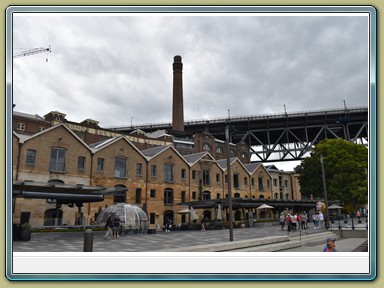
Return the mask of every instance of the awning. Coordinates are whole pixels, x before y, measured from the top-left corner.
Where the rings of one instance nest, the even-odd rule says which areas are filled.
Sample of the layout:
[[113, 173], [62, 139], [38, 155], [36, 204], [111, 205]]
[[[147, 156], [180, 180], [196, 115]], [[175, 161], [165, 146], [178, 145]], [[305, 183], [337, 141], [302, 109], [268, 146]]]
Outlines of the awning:
[[80, 184], [71, 185], [54, 182], [55, 183], [45, 182], [23, 181], [15, 181], [13, 184], [13, 188], [12, 192], [14, 197], [19, 197], [39, 199], [50, 199], [55, 200], [59, 203], [64, 204], [75, 203], [79, 203], [100, 202], [104, 200], [104, 195], [112, 195], [128, 191], [128, 189], [124, 187], [120, 187], [108, 188], [100, 186], [87, 186]]

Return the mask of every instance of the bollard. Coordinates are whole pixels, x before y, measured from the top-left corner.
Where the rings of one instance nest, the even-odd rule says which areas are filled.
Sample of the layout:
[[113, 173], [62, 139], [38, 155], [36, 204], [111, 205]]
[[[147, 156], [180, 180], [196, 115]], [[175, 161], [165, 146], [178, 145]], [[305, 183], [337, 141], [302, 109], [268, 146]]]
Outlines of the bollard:
[[92, 252], [93, 250], [93, 231], [90, 229], [86, 229], [84, 235], [84, 241], [83, 252]]

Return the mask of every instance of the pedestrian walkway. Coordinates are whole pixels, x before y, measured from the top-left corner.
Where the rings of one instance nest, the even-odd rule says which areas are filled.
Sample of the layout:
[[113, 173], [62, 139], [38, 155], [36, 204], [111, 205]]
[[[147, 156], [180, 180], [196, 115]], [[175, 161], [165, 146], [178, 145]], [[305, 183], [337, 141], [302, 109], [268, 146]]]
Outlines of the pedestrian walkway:
[[[218, 243], [229, 242], [229, 229], [224, 229], [220, 230], [194, 231], [174, 231], [167, 233], [159, 230], [156, 234], [140, 234], [128, 235], [108, 240], [104, 239], [105, 231], [94, 232], [93, 237], [93, 252], [140, 252], [163, 251], [171, 251], [176, 248], [185, 247], [190, 247], [200, 245], [208, 245], [214, 243]], [[73, 238], [49, 240], [49, 239], [25, 241], [13, 241], [13, 252], [82, 252], [84, 244], [84, 233], [78, 233]], [[253, 239], [276, 236], [288, 236], [291, 238], [299, 235], [302, 232], [298, 231], [289, 233], [285, 230], [281, 230], [279, 225], [261, 225], [251, 228], [241, 228], [233, 230], [233, 240], [236, 241]], [[367, 239], [353, 238], [337, 241], [337, 250], [342, 251], [351, 252], [360, 245]], [[308, 245], [288, 250], [285, 252], [322, 252], [323, 243], [313, 246]], [[302, 231], [303, 234], [323, 233], [326, 229], [310, 229]], [[325, 239], [319, 239], [319, 242], [325, 242]]]

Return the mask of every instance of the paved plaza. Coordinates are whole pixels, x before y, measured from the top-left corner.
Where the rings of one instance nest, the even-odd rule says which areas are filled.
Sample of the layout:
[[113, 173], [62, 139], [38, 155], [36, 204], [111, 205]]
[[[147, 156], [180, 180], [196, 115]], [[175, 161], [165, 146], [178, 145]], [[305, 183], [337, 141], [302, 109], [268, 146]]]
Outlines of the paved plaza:
[[[176, 248], [187, 247], [217, 243], [229, 242], [229, 229], [220, 229], [222, 230], [192, 231], [173, 231], [169, 232], [159, 231], [155, 234], [135, 234], [125, 235], [118, 238], [104, 240], [105, 231], [98, 231], [93, 233], [93, 252], [140, 252], [163, 251], [170, 251]], [[64, 239], [33, 239], [30, 241], [13, 241], [13, 252], [83, 252], [84, 242], [84, 233], [76, 233], [75, 236], [67, 237]], [[274, 236], [284, 236], [288, 235], [287, 230], [281, 230], [280, 226], [276, 225], [267, 226], [261, 225], [251, 228], [241, 228], [233, 230], [233, 241], [246, 240]], [[351, 252], [356, 248], [362, 245], [367, 239], [365, 238], [351, 238], [337, 240], [337, 249], [341, 252]], [[318, 243], [287, 250], [284, 251], [301, 252], [321, 252], [326, 240], [320, 237]], [[325, 229], [314, 229], [311, 225], [308, 230], [304, 230], [302, 235], [307, 234], [320, 233], [326, 231]], [[289, 232], [290, 237], [298, 236], [300, 232]]]

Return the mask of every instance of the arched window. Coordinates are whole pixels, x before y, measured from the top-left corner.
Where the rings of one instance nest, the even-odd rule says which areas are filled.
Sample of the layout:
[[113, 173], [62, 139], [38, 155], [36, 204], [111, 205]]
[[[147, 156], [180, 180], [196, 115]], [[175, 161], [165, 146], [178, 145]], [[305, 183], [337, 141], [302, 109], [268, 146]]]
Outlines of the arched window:
[[[117, 203], [126, 203], [126, 192], [117, 192], [119, 193], [114, 193], [114, 204]], [[126, 188], [126, 186], [122, 185], [115, 185], [115, 187], [121, 187]]]
[[62, 223], [63, 211], [59, 209], [49, 209], [45, 211], [44, 216], [44, 226], [55, 226], [56, 224], [56, 217], [57, 219], [57, 225], [62, 225]]
[[240, 198], [240, 194], [239, 193], [235, 193], [234, 196], [234, 198]]
[[216, 153], [219, 154], [223, 154], [224, 152], [223, 148], [219, 146], [219, 147], [216, 148]]
[[211, 193], [208, 191], [204, 191], [202, 195], [202, 200], [210, 200], [211, 198]]
[[203, 150], [205, 151], [209, 151], [207, 152], [211, 151], [211, 148], [209, 144], [205, 143], [203, 146]]
[[167, 222], [170, 222], [168, 223], [173, 224], [174, 214], [175, 213], [171, 210], [166, 210], [165, 212], [164, 210], [163, 219], [163, 225], [165, 226]]

